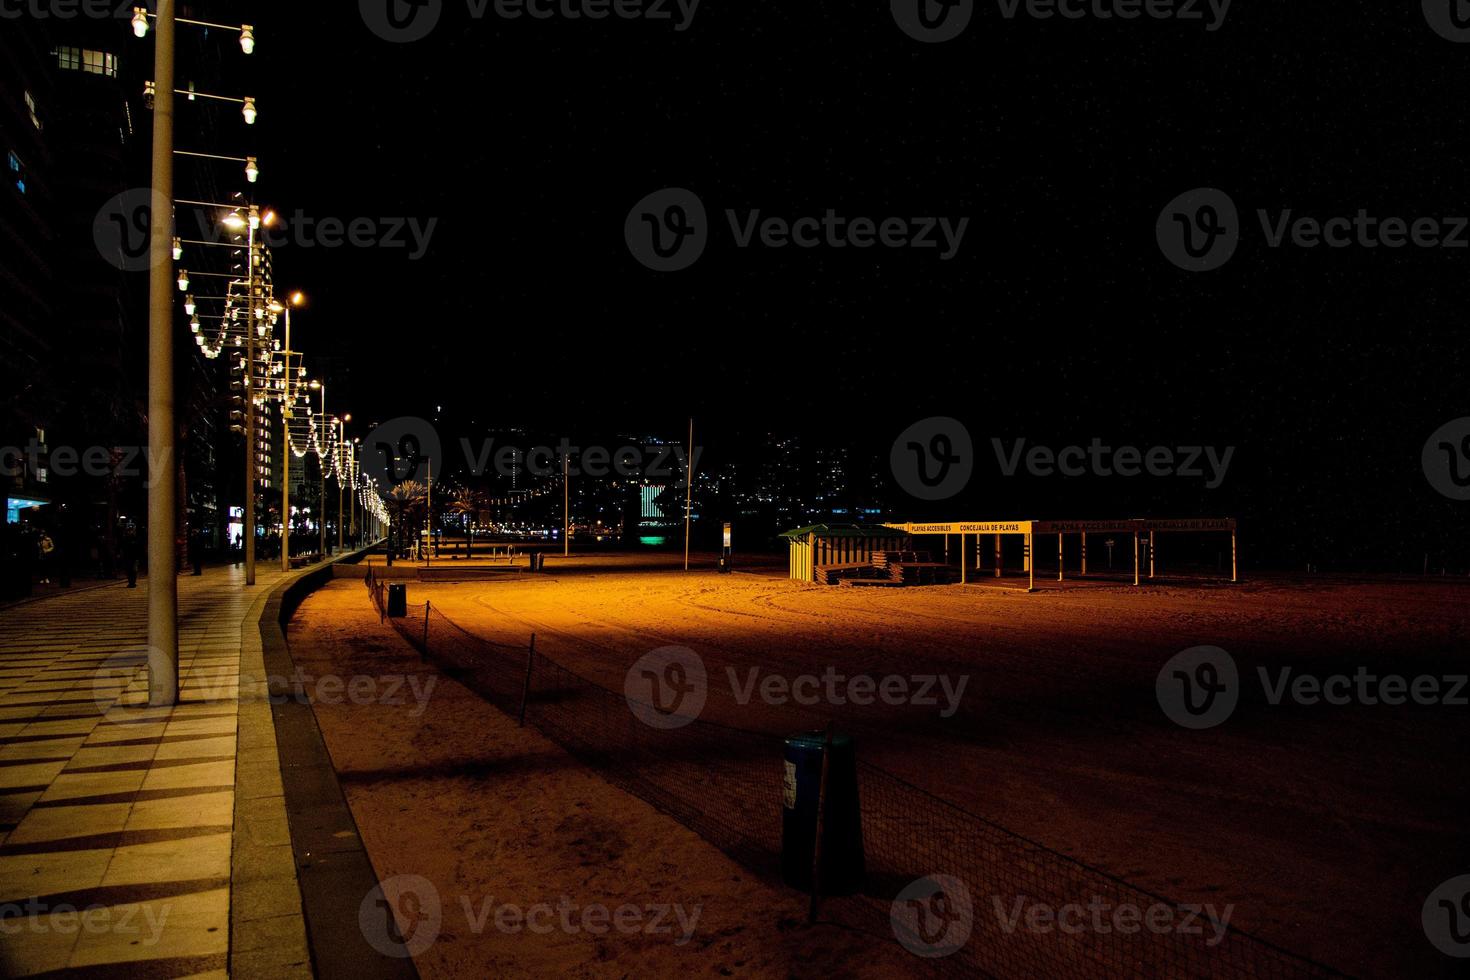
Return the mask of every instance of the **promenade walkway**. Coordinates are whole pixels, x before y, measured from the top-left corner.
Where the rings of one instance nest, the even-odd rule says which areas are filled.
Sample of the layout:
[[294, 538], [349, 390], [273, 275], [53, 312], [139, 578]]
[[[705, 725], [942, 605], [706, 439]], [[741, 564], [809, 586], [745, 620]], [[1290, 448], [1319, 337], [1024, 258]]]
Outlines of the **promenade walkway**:
[[130, 591], [124, 583], [0, 609], [0, 977], [59, 972], [64, 976], [134, 975], [138, 977], [311, 976], [270, 705], [263, 695], [265, 685], [258, 622], [270, 591], [289, 576], [261, 565], [256, 587], [245, 589], [243, 570], [229, 565], [179, 579], [181, 705], [167, 709], [146, 708], [146, 581]]

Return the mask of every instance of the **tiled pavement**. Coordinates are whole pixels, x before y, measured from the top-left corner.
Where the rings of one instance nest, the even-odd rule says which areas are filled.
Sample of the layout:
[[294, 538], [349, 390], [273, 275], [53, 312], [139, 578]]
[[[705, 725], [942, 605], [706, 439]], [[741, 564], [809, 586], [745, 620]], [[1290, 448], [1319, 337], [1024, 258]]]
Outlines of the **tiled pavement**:
[[229, 566], [179, 578], [181, 705], [170, 709], [146, 708], [146, 582], [70, 594], [0, 610], [0, 977], [61, 971], [84, 977], [123, 971], [138, 978], [227, 975], [310, 976], [269, 703], [261, 696], [264, 674], [257, 622], [269, 591], [288, 577], [262, 565], [255, 588], [244, 589], [242, 570]]

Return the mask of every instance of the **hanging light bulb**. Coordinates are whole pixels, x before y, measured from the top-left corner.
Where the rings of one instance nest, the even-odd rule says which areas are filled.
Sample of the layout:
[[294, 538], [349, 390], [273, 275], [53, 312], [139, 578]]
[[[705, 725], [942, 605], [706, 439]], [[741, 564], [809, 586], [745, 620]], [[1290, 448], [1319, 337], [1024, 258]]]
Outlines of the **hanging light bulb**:
[[197, 316], [194, 316], [191, 320], [190, 326], [193, 333], [197, 334], [200, 332], [201, 326], [200, 322]]
[[186, 296], [184, 307], [186, 314], [193, 316], [196, 310], [196, 304], [193, 296], [191, 294]]
[[257, 183], [259, 176], [259, 171], [257, 157], [251, 156], [246, 158], [246, 165], [245, 172], [249, 183]]
[[172, 240], [172, 249], [174, 262], [181, 260], [183, 251], [182, 241], [180, 237], [174, 236]]
[[179, 277], [177, 282], [179, 290], [187, 293], [190, 284], [189, 275], [187, 270], [180, 270]]
[[156, 87], [154, 81], [146, 81], [144, 88], [144, 97], [146, 106], [150, 110], [154, 108], [156, 93]]
[[148, 14], [146, 8], [136, 5], [133, 9], [132, 25], [133, 31], [136, 37], [141, 39], [146, 37], [149, 31]]
[[255, 46], [255, 38], [252, 25], [242, 25], [240, 44], [243, 52], [246, 56], [253, 54]]
[[246, 125], [254, 125], [258, 116], [255, 98], [246, 96], [243, 101], [243, 105], [242, 114]]
[[258, 209], [252, 206], [249, 218], [249, 227], [253, 230], [258, 230], [261, 224], [261, 220]]

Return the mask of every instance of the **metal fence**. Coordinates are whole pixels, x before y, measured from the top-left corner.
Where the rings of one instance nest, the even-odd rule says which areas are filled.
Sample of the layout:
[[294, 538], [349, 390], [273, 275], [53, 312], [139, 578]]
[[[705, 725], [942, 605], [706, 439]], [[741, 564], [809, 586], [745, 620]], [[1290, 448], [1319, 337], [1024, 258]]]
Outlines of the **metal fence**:
[[[823, 897], [822, 916], [899, 942], [915, 955], [915, 968], [955, 976], [1066, 978], [1272, 978], [1339, 977], [1339, 973], [1166, 898], [1149, 893], [946, 802], [878, 767], [858, 762], [858, 781], [867, 882], [859, 896]], [[370, 573], [367, 584], [378, 612], [425, 658], [511, 716], [533, 725], [608, 780], [678, 820], [741, 863], [770, 878], [779, 876], [783, 798], [782, 739], [701, 720], [670, 730], [656, 729], [637, 719], [623, 693], [610, 691], [536, 652], [534, 635], [522, 647], [496, 643], [467, 632], [426, 603], [409, 606], [407, 618], [386, 617], [385, 584]]]

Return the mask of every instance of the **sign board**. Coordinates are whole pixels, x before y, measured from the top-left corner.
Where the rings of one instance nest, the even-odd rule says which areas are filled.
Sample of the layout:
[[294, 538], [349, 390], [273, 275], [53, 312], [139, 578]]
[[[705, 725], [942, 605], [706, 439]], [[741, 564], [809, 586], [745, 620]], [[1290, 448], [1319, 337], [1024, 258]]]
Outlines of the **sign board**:
[[728, 550], [732, 548], [732, 522], [725, 522], [723, 526], [723, 547]]

